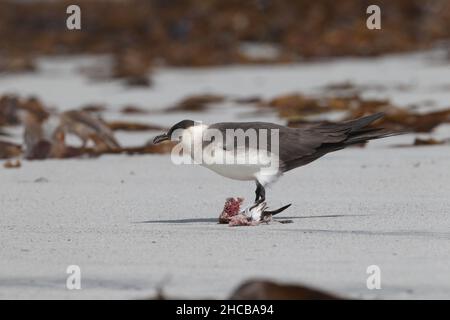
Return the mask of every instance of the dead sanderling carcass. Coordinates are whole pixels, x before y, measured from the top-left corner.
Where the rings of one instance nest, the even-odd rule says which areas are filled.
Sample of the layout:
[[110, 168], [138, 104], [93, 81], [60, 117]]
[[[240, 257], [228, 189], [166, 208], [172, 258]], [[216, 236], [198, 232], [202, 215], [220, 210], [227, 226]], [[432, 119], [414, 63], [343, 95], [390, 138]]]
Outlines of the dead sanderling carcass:
[[[291, 204], [287, 205], [275, 210], [269, 211], [266, 201], [254, 203], [250, 206], [246, 208], [241, 210], [241, 206], [244, 200], [245, 199], [237, 197], [239, 198], [228, 198], [225, 203], [224, 208], [222, 212], [219, 217], [219, 223], [224, 224], [229, 224], [229, 226], [255, 226], [261, 223], [268, 223], [272, 221], [272, 217], [288, 208]], [[286, 223], [293, 222], [289, 220], [287, 221], [280, 221], [278, 222]]]

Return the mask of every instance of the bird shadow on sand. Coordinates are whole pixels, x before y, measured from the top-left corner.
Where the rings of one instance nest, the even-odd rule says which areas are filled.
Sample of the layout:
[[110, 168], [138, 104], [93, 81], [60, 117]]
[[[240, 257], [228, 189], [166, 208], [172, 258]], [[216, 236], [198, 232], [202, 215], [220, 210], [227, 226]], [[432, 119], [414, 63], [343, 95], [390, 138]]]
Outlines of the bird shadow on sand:
[[134, 223], [141, 223], [156, 224], [161, 223], [159, 224], [166, 223], [172, 223], [176, 224], [185, 223], [211, 223], [218, 222], [218, 218], [193, 218], [189, 219], [183, 219], [163, 220], [155, 220], [139, 221]]
[[364, 214], [337, 214], [333, 215], [324, 215], [304, 216], [278, 216], [274, 218], [275, 220], [280, 219], [304, 219], [323, 218], [333, 218], [352, 217], [359, 217], [368, 216], [367, 214], [363, 215]]
[[[191, 218], [189, 219], [175, 219], [169, 220], [165, 219], [163, 220], [153, 220], [141, 221], [133, 222], [140, 224], [140, 223], [157, 224], [172, 223], [176, 224], [191, 223], [217, 223], [219, 218]], [[366, 215], [346, 215], [342, 214], [342, 215], [337, 214], [335, 215], [328, 215], [306, 216], [289, 216], [285, 217], [285, 216], [274, 217], [274, 220], [284, 220], [289, 219], [293, 220], [298, 219], [325, 218], [336, 218], [349, 217], [368, 216]]]

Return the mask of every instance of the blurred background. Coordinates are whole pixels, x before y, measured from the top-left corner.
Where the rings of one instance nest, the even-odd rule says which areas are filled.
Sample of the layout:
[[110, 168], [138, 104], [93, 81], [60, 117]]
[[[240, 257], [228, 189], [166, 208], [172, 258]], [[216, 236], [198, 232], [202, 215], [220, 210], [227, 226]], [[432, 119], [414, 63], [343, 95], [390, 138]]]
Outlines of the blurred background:
[[[0, 297], [39, 298], [132, 298], [150, 296], [169, 275], [164, 287], [172, 297], [229, 297], [232, 290], [249, 278], [262, 277], [291, 284], [306, 283], [335, 292], [338, 296], [362, 298], [446, 298], [450, 297], [448, 238], [450, 181], [448, 175], [450, 132], [450, 0], [276, 0], [92, 0], [64, 1], [0, 0], [0, 215], [2, 219], [0, 237]], [[269, 121], [293, 127], [352, 119], [377, 112], [387, 113], [376, 125], [410, 133], [329, 155], [302, 170], [297, 170], [271, 190], [271, 206], [276, 207], [295, 201], [289, 210], [293, 224], [276, 224], [235, 231], [216, 224], [225, 197], [238, 195], [253, 199], [253, 187], [217, 177], [201, 168], [173, 166], [169, 158], [171, 143], [153, 145], [152, 138], [183, 118], [211, 123], [225, 121]], [[334, 297], [272, 282], [247, 283], [233, 296], [273, 298]], [[79, 263], [87, 279], [77, 296], [64, 289], [66, 265]], [[365, 269], [374, 262], [383, 268], [383, 290], [367, 291]], [[68, 30], [66, 8], [75, 3], [81, 8], [81, 30]], [[367, 6], [374, 4], [381, 8], [381, 30], [367, 29]]]
[[[147, 1], [141, 0], [93, 1], [83, 0], [76, 2], [81, 10], [81, 30], [67, 30], [66, 25], [68, 1], [19, 1], [5, 0], [0, 3], [0, 71], [3, 75], [39, 72], [50, 66], [65, 68], [71, 64], [92, 81], [118, 81], [129, 88], [148, 89], [141, 99], [118, 98], [123, 101], [122, 112], [130, 114], [155, 109], [155, 104], [172, 111], [204, 111], [206, 105], [229, 101], [226, 90], [197, 87], [194, 92], [179, 92], [177, 102], [162, 98], [155, 103], [149, 95], [159, 91], [154, 85], [157, 71], [165, 67], [199, 68], [244, 65], [292, 65], [296, 63], [325, 62], [338, 57], [376, 57], [382, 55], [440, 48], [438, 60], [446, 64], [449, 60], [450, 16], [450, 2], [446, 0], [420, 1], [399, 0], [376, 2], [381, 8], [381, 30], [369, 30], [366, 26], [367, 8], [372, 2], [344, 0], [338, 3], [330, 0], [312, 1], [264, 0], [234, 1], [207, 1], [193, 0]], [[299, 79], [279, 79], [287, 88], [264, 97], [267, 89], [253, 91], [274, 74], [267, 73], [243, 95], [232, 90], [234, 104], [245, 103], [272, 108], [276, 118], [284, 118], [289, 125], [295, 126], [311, 119], [305, 116], [339, 111], [352, 110], [344, 119], [379, 111], [390, 111], [392, 116], [388, 125], [396, 128], [427, 127], [426, 132], [437, 125], [436, 120], [447, 121], [447, 112], [431, 115], [434, 120], [432, 124], [393, 106], [389, 95], [378, 95], [367, 102], [362, 98], [361, 91], [383, 91], [383, 78], [376, 83], [355, 84], [344, 74], [340, 75], [341, 80], [330, 79], [322, 84], [331, 94], [305, 98], [306, 93]], [[40, 92], [6, 80], [0, 113], [0, 125], [37, 122], [41, 123], [48, 118], [42, 101], [50, 100], [56, 109], [81, 109], [94, 113], [96, 118], [112, 104], [96, 97], [84, 102], [81, 90], [75, 95], [79, 101], [70, 103], [72, 95], [64, 94], [65, 102], [51, 98], [52, 90]], [[108, 123], [109, 129], [125, 131], [158, 130], [170, 124], [163, 119], [151, 124]], [[397, 88], [405, 91], [418, 84], [416, 80], [405, 78], [385, 89]], [[73, 115], [68, 124], [61, 121], [62, 130], [47, 133], [64, 141], [71, 121], [75, 121]], [[27, 158], [65, 157], [65, 151], [49, 153], [48, 145], [42, 155], [31, 155]], [[16, 112], [17, 108], [32, 113], [41, 108], [41, 114], [26, 117]], [[87, 66], [72, 57], [92, 57]], [[427, 124], [400, 124], [407, 118]], [[29, 129], [28, 136], [39, 135], [36, 130]], [[33, 147], [42, 137], [28, 141]], [[292, 86], [291, 80], [299, 82], [299, 87]], [[127, 151], [150, 151], [145, 148]], [[410, 67], [399, 66], [399, 72]], [[73, 151], [76, 156], [85, 151]], [[95, 119], [91, 120], [90, 126], [95, 126]], [[417, 105], [421, 101], [407, 102]], [[228, 88], [232, 83], [225, 79]]]
[[[310, 1], [268, 0], [231, 1], [171, 0], [128, 0], [98, 1], [80, 0], [75, 3], [80, 6], [82, 14], [82, 32], [69, 32], [65, 27], [66, 9], [72, 1], [15, 1], [5, 0], [0, 3], [0, 34], [2, 41], [0, 49], [3, 70], [21, 68], [14, 61], [30, 59], [37, 54], [109, 53], [114, 55], [118, 65], [123, 61], [134, 60], [144, 70], [152, 65], [195, 66], [219, 65], [241, 63], [257, 63], [292, 62], [306, 59], [342, 56], [368, 56], [428, 48], [450, 37], [450, 2], [445, 0], [421, 1], [415, 0], [376, 1], [382, 9], [382, 29], [375, 32], [366, 28], [366, 8], [373, 3], [369, 1], [342, 0], [337, 3], [331, 0]], [[252, 44], [268, 48], [265, 56], [254, 57], [247, 51]], [[132, 70], [116, 70], [116, 76], [125, 75]], [[23, 68], [31, 68], [31, 62], [24, 63]]]

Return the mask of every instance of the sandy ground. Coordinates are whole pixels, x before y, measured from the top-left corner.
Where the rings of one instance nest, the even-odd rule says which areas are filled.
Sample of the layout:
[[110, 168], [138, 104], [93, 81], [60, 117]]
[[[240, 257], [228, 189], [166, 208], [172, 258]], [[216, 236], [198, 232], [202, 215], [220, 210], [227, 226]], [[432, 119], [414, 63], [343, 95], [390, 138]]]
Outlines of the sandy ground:
[[[344, 296], [360, 298], [450, 298], [450, 154], [448, 146], [413, 148], [394, 148], [383, 142], [376, 142], [364, 149], [355, 148], [332, 154], [306, 167], [292, 171], [267, 190], [269, 204], [273, 207], [294, 203], [279, 217], [292, 219], [293, 223], [234, 228], [216, 224], [226, 196], [243, 196], [250, 200], [254, 197], [254, 184], [224, 179], [198, 166], [175, 166], [168, 156], [106, 156], [96, 159], [24, 161], [21, 169], [0, 169], [0, 298], [142, 298], [152, 296], [160, 285], [169, 296], [192, 298], [225, 298], [242, 280], [258, 277], [312, 285]], [[60, 62], [43, 62], [41, 73], [19, 76], [0, 77], [0, 91], [37, 95], [47, 103], [66, 109], [97, 101], [114, 108], [131, 103], [150, 108], [164, 107], [189, 93], [214, 92], [244, 97], [256, 94], [267, 96], [299, 90], [314, 92], [322, 85], [350, 80], [359, 84], [409, 84], [413, 89], [364, 93], [389, 98], [402, 105], [432, 100], [435, 108], [448, 106], [450, 91], [445, 89], [450, 73], [449, 65], [443, 66], [434, 55], [418, 54], [366, 60], [339, 60], [332, 63], [273, 67], [256, 67], [191, 70], [165, 70], [155, 76], [155, 88], [126, 90], [117, 83], [93, 84]], [[274, 114], [252, 115], [250, 107], [229, 106], [194, 116], [209, 121], [253, 118], [276, 121]], [[79, 265], [82, 273], [82, 290], [66, 290], [67, 265]], [[381, 269], [381, 290], [367, 290], [366, 267], [377, 264]], [[192, 114], [156, 114], [143, 119], [166, 125]], [[154, 134], [118, 135], [122, 142], [141, 143]], [[411, 142], [411, 136], [390, 139], [390, 144]], [[449, 127], [440, 127], [435, 135], [448, 137]]]
[[[443, 147], [427, 148], [426, 158], [412, 149], [354, 149], [331, 155], [307, 167], [293, 171], [268, 190], [268, 199], [273, 206], [294, 203], [280, 218], [291, 218], [295, 223], [233, 228], [217, 224], [217, 218], [225, 197], [244, 195], [250, 200], [253, 195], [253, 184], [223, 179], [204, 168], [172, 165], [168, 156], [118, 157], [105, 157], [99, 160], [74, 160], [25, 163], [21, 170], [1, 170], [0, 298], [139, 298], [151, 295], [162, 280], [166, 294], [191, 298], [208, 297], [223, 298], [242, 280], [260, 276], [268, 278], [309, 284], [347, 296], [371, 298], [448, 298], [450, 294], [450, 231], [450, 186], [447, 171], [450, 155]], [[72, 264], [80, 265], [82, 272], [82, 291], [65, 290], [66, 267]], [[382, 270], [382, 290], [371, 291], [366, 288], [366, 267], [377, 264]], [[44, 177], [47, 182], [37, 182]]]

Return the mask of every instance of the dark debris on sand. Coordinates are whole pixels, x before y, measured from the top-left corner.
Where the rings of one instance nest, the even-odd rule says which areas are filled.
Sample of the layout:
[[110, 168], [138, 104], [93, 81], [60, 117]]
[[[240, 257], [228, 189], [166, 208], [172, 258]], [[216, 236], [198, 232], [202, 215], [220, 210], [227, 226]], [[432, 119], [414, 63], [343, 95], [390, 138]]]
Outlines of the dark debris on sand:
[[[281, 283], [265, 279], [250, 279], [242, 282], [231, 292], [227, 299], [228, 300], [345, 300], [347, 299], [321, 289], [311, 287], [304, 285], [292, 283]], [[187, 299], [199, 299], [192, 297], [188, 298], [184, 297], [170, 297], [164, 294], [163, 286], [158, 286], [156, 295], [150, 299], [153, 300]]]

